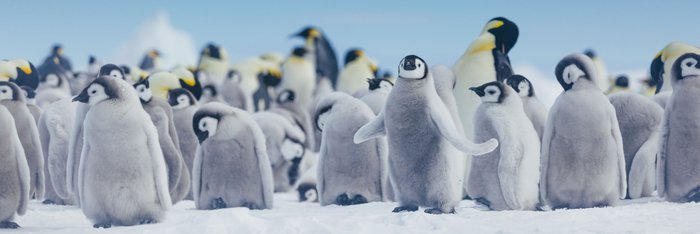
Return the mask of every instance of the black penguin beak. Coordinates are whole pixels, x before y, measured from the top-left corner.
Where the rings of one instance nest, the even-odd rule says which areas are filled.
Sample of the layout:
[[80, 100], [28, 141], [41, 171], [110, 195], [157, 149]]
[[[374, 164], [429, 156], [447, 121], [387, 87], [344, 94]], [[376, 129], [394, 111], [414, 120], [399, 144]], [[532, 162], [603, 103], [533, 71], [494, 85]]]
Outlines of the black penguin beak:
[[207, 131], [197, 131], [196, 134], [200, 144], [208, 138], [209, 134], [209, 132]]
[[76, 101], [84, 103], [88, 103], [89, 99], [88, 91], [86, 90], [89, 88], [85, 88], [80, 94], [72, 99], [72, 102], [76, 102]]
[[411, 71], [416, 69], [415, 60], [407, 60], [404, 62], [403, 69], [407, 71]]
[[485, 95], [484, 88], [482, 87], [472, 87], [468, 89], [476, 93], [478, 96], [483, 97]]

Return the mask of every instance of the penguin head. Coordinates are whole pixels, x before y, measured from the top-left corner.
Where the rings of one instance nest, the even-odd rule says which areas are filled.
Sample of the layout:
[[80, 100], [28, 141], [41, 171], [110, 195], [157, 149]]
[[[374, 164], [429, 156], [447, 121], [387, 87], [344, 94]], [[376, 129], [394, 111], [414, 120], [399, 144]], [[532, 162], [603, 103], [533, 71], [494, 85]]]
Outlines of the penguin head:
[[505, 90], [505, 86], [502, 82], [494, 81], [487, 83], [477, 87], [468, 88], [477, 94], [480, 98], [482, 102], [487, 103], [501, 103], [507, 95], [507, 93]]
[[284, 159], [289, 160], [287, 161], [292, 161], [295, 159], [299, 159], [304, 156], [305, 150], [304, 143], [296, 139], [285, 136], [285, 138], [282, 143], [280, 147], [280, 151]]
[[677, 58], [672, 67], [671, 76], [674, 82], [684, 80], [690, 78], [696, 79], [700, 77], [700, 54], [692, 53], [686, 53]]
[[482, 33], [487, 32], [492, 34], [495, 38], [495, 42], [496, 50], [500, 51], [501, 53], [506, 54], [513, 48], [517, 41], [519, 34], [519, 29], [515, 23], [503, 17], [497, 17], [488, 21], [483, 30]]
[[32, 88], [28, 86], [21, 86], [20, 88], [23, 92], [24, 96], [26, 97], [27, 101], [32, 102], [34, 102], [36, 94], [35, 90]]
[[101, 67], [99, 73], [98, 72], [98, 77], [103, 77], [103, 76], [112, 78], [116, 79], [120, 79], [124, 80], [126, 76], [125, 76], [124, 72], [121, 67], [118, 66], [113, 64], [106, 64]]
[[[23, 59], [16, 59], [10, 61], [5, 65], [0, 65], [0, 81], [3, 78], [8, 79], [19, 86], [28, 86], [37, 89], [40, 82], [40, 75], [36, 67], [32, 63], [27, 60]], [[15, 71], [1, 71], [5, 69], [12, 69]]]
[[596, 54], [594, 50], [589, 48], [589, 49], [584, 50], [584, 54], [589, 57], [589, 58], [594, 59], [596, 58]]
[[187, 90], [183, 88], [180, 88], [169, 91], [168, 96], [168, 102], [173, 108], [174, 109], [181, 109], [189, 106], [193, 106], [196, 105], [196, 100], [194, 96]]
[[531, 97], [535, 95], [534, 90], [530, 81], [525, 77], [524, 76], [515, 74], [510, 76], [506, 79], [506, 84], [508, 85], [516, 91], [519, 95], [519, 96], [524, 97], [526, 96]]
[[242, 76], [241, 73], [236, 70], [229, 70], [226, 77], [227, 79], [233, 81], [234, 83], [238, 83], [242, 80]]
[[262, 83], [268, 87], [277, 87], [281, 82], [282, 77], [282, 73], [276, 68], [263, 68], [258, 74], [258, 78]]
[[79, 95], [73, 98], [73, 102], [77, 101], [89, 104], [91, 106], [93, 106], [104, 101], [109, 100], [116, 100], [122, 98], [123, 88], [118, 82], [120, 81], [110, 76], [101, 76], [96, 79], [80, 92]]
[[308, 52], [308, 50], [303, 47], [295, 47], [292, 52], [292, 56], [296, 57], [301, 58], [305, 57]]
[[624, 88], [628, 88], [629, 86], [629, 78], [625, 75], [619, 75], [615, 80], [615, 86]]
[[221, 48], [221, 47], [211, 42], [210, 42], [202, 49], [201, 56], [204, 57], [209, 57], [215, 59], [220, 60], [225, 57], [225, 52], [224, 54]]
[[54, 55], [59, 55], [57, 56], [63, 55], [63, 50], [62, 45], [58, 44], [56, 44], [52, 47], [51, 54]]
[[198, 100], [202, 96], [203, 88], [200, 79], [191, 72], [185, 68], [178, 68], [171, 71], [171, 73], [175, 75], [179, 80], [178, 81], [181, 86], [177, 88], [184, 88], [191, 92]]
[[286, 89], [282, 91], [281, 91], [276, 99], [277, 103], [281, 104], [294, 102], [295, 98], [295, 92], [291, 90]]
[[292, 37], [299, 37], [304, 38], [307, 42], [308, 43], [314, 42], [317, 38], [322, 37], [322, 34], [320, 30], [313, 26], [308, 26], [306, 27], [300, 31], [292, 35]]
[[14, 83], [6, 81], [0, 81], [0, 101], [6, 100], [21, 101], [25, 101], [26, 97], [22, 94], [22, 90]]
[[365, 56], [365, 52], [362, 49], [356, 48], [352, 49], [350, 49], [346, 54], [344, 62], [345, 67], [346, 66], [350, 63], [357, 60], [362, 57]]
[[206, 97], [208, 98], [215, 97], [219, 94], [218, 93], [217, 87], [211, 84], [207, 84], [209, 85], [205, 85], [202, 90], [202, 97]]
[[421, 58], [415, 55], [408, 55], [402, 59], [400, 63], [398, 68], [399, 78], [408, 79], [423, 79], [427, 77], [428, 73], [428, 66], [425, 61]]
[[576, 83], [579, 79], [583, 78], [595, 83], [595, 79], [596, 73], [595, 67], [591, 59], [587, 56], [583, 54], [576, 53], [567, 56], [562, 59], [558, 64], [555, 69], [555, 74], [558, 81], [565, 91], [567, 91], [573, 87], [574, 83]]
[[204, 109], [200, 108], [195, 114], [193, 118], [193, 128], [196, 135], [200, 143], [200, 144], [208, 138], [214, 136], [217, 131], [218, 125], [223, 115], [219, 112], [208, 109]]
[[377, 89], [388, 90], [392, 89], [393, 88], [393, 84], [390, 80], [386, 79], [374, 78], [368, 78], [367, 81], [369, 85], [369, 90], [372, 91]]
[[148, 79], [143, 79], [145, 80], [141, 80], [134, 84], [133, 85], [142, 103], [147, 103], [151, 101], [153, 96], [152, 92], [150, 88], [150, 83]]

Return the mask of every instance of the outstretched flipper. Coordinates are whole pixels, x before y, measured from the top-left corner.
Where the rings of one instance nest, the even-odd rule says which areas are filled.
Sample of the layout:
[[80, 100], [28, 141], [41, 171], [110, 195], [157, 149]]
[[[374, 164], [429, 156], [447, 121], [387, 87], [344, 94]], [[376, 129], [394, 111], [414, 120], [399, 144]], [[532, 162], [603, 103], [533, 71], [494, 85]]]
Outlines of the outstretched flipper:
[[476, 144], [462, 137], [456, 128], [447, 108], [437, 96], [429, 105], [430, 107], [430, 117], [433, 123], [443, 137], [454, 146], [458, 149], [470, 155], [482, 155], [493, 151], [499, 144], [496, 139], [491, 139], [483, 143]]
[[[659, 144], [659, 132], [653, 132], [650, 136], [638, 150], [632, 163], [629, 175], [629, 182], [628, 186], [629, 194], [628, 194], [630, 198], [634, 199], [642, 197], [645, 190], [645, 184], [649, 179], [653, 180], [653, 176], [649, 177], [649, 173], [654, 174], [654, 166]], [[653, 189], [653, 183], [650, 188]]]
[[382, 111], [372, 120], [368, 123], [361, 127], [355, 134], [353, 140], [354, 144], [359, 144], [368, 140], [375, 138], [381, 137], [386, 135], [386, 132], [384, 118], [384, 111]]

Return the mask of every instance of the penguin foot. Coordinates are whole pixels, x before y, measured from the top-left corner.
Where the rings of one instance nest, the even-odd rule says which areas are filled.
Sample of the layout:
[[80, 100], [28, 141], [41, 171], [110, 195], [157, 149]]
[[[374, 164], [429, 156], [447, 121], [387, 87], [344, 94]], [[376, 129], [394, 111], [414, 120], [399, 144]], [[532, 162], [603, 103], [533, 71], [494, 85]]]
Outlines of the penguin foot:
[[424, 212], [428, 214], [455, 214], [456, 212], [454, 208], [452, 208], [449, 212], [445, 212], [442, 210], [438, 208], [429, 208], [431, 209], [426, 209]]
[[351, 205], [364, 204], [368, 202], [366, 198], [364, 196], [360, 195], [357, 195], [353, 197], [354, 198], [350, 200]]
[[227, 205], [221, 197], [212, 200], [211, 207], [213, 209], [220, 209], [227, 208]]
[[139, 221], [140, 226], [141, 225], [148, 224], [153, 224], [157, 223], [157, 221], [153, 219], [143, 219]]
[[700, 201], [700, 187], [697, 187], [689, 192], [686, 196], [687, 201], [690, 202], [696, 202]]
[[244, 202], [242, 205], [242, 207], [245, 207], [251, 210], [258, 210], [262, 209], [256, 204], [247, 202]]
[[335, 205], [336, 204], [342, 206], [347, 206], [352, 204], [350, 199], [347, 194], [340, 194], [336, 199]]
[[17, 229], [21, 227], [17, 224], [17, 223], [9, 221], [4, 221], [0, 222], [0, 229]]
[[93, 227], [94, 228], [98, 229], [101, 228], [105, 229], [113, 227], [111, 223], [96, 223], [98, 224], [94, 224]]
[[608, 207], [609, 205], [609, 203], [604, 201], [605, 202], [599, 202], [594, 204], [593, 207], [596, 208], [601, 208]]
[[46, 205], [50, 205], [57, 204], [56, 202], [50, 199], [47, 199], [43, 201], [42, 204]]
[[477, 198], [475, 198], [474, 201], [487, 207], [490, 209], [491, 202], [488, 199], [481, 197]]
[[394, 213], [405, 212], [405, 211], [409, 212], [413, 212], [417, 211], [419, 207], [417, 206], [409, 205], [405, 205], [407, 206], [401, 206], [394, 208], [392, 212]]
[[472, 200], [472, 199], [469, 195], [465, 194], [462, 200]]

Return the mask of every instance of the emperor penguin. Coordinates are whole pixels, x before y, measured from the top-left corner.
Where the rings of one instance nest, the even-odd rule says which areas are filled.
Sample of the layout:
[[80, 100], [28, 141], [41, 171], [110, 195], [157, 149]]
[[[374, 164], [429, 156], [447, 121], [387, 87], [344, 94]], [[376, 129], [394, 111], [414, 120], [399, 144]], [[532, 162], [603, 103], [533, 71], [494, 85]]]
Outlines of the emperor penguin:
[[96, 77], [98, 73], [90, 73], [82, 71], [80, 71], [73, 73], [73, 75], [68, 80], [70, 84], [71, 90], [71, 96], [77, 95], [90, 81]]
[[297, 47], [292, 52], [288, 59], [282, 64], [282, 80], [277, 88], [278, 92], [285, 90], [290, 90], [294, 92], [296, 97], [295, 102], [299, 103], [302, 107], [307, 108], [312, 104], [313, 99], [312, 95], [316, 85], [316, 77], [314, 65], [307, 57], [308, 51], [302, 47]]
[[630, 92], [629, 82], [629, 78], [625, 75], [618, 75], [615, 79], [613, 84], [605, 93], [609, 95], [621, 92]]
[[[102, 62], [95, 57], [94, 55], [90, 55], [88, 58], [88, 67], [86, 72], [90, 74], [98, 74], [100, 69], [102, 66]], [[80, 90], [85, 87], [83, 86], [82, 85]]]
[[[69, 74], [66, 74], [65, 70], [57, 65], [46, 65], [48, 66], [41, 75], [40, 83], [38, 89], [37, 88], [36, 102], [39, 107], [44, 108], [50, 104], [63, 99], [70, 99], [71, 95], [71, 89], [68, 82]], [[52, 70], [51, 66], [56, 67]]]
[[556, 65], [555, 74], [564, 91], [558, 97], [550, 110], [542, 141], [542, 148], [540, 190], [543, 201], [552, 209], [601, 207], [613, 205], [619, 200], [626, 198], [627, 184], [622, 139], [615, 110], [597, 84], [597, 77], [596, 67], [589, 57], [579, 53], [566, 56]]
[[0, 185], [0, 229], [16, 229], [20, 227], [17, 223], [13, 222], [15, 214], [22, 215], [26, 213], [28, 202], [30, 199], [30, 170], [24, 152], [23, 147], [20, 141], [13, 117], [6, 107], [0, 105], [0, 137], [5, 140], [0, 146], [0, 178], [1, 176]]
[[175, 89], [180, 88], [184, 88], [191, 92], [198, 100], [201, 96], [203, 91], [203, 87], [201, 83], [197, 80], [191, 72], [188, 74], [181, 70], [178, 70], [184, 73], [175, 73], [166, 71], [156, 72], [149, 75], [146, 79], [148, 79], [150, 84], [150, 88], [152, 92], [153, 96], [158, 97], [165, 99], [169, 91]]
[[[251, 101], [251, 97], [245, 93], [241, 86], [241, 82], [242, 78], [239, 72], [234, 70], [230, 70], [220, 86], [221, 96], [226, 103], [233, 107], [245, 110], [250, 112], [257, 111], [257, 109], [254, 110], [253, 105], [255, 97]], [[267, 95], [267, 90], [265, 90], [265, 95]], [[263, 87], [262, 83], [260, 87]]]
[[339, 70], [337, 57], [332, 45], [325, 34], [318, 28], [314, 26], [308, 26], [300, 31], [292, 35], [292, 37], [299, 37], [305, 40], [305, 48], [310, 53], [315, 66], [316, 76], [316, 82], [318, 83], [324, 79], [328, 80], [333, 88], [336, 88], [337, 84]]
[[257, 122], [265, 136], [266, 147], [272, 168], [275, 192], [287, 192], [295, 185], [300, 176], [300, 164], [306, 151], [304, 144], [305, 137], [305, 133], [296, 127], [291, 121], [280, 115], [269, 111], [264, 111], [252, 114], [253, 119]]
[[0, 81], [9, 81], [14, 83], [21, 87], [22, 86], [27, 86], [37, 90], [40, 80], [40, 75], [37, 68], [30, 62], [26, 60], [22, 59], [16, 59], [14, 60], [0, 60]]
[[56, 64], [60, 66], [62, 68], [67, 71], [72, 71], [72, 66], [70, 61], [64, 54], [64, 50], [61, 44], [56, 44], [54, 45], [53, 45], [49, 54], [40, 67], [39, 69], [40, 71], [42, 66], [43, 67], [48, 64]]
[[598, 56], [594, 50], [590, 49], [586, 49], [583, 53], [587, 56], [592, 60], [594, 65], [597, 72], [596, 76], [598, 80], [596, 80], [596, 82], [600, 89], [604, 92], [608, 91], [610, 88], [610, 80], [606, 65], [605, 64], [603, 60]]
[[47, 106], [38, 123], [38, 130], [43, 151], [45, 164], [44, 171], [46, 179], [45, 185], [46, 189], [44, 204], [73, 205], [77, 203], [71, 196], [66, 187], [66, 176], [67, 162], [70, 134], [73, 127], [73, 120], [77, 104], [68, 99], [64, 99]]
[[215, 102], [226, 103], [222, 97], [217, 86], [213, 85], [205, 85], [202, 89], [202, 94], [199, 99], [199, 102], [202, 104], [210, 103], [211, 102]]
[[628, 182], [628, 197], [633, 199], [652, 196], [656, 183], [655, 173], [656, 155], [658, 153], [660, 137], [659, 136], [663, 115], [663, 109], [652, 100], [640, 94], [629, 92], [610, 94], [608, 98], [614, 107], [617, 115], [623, 142], [626, 170]]
[[498, 149], [482, 157], [473, 158], [471, 173], [469, 179], [469, 192], [474, 200], [494, 210], [535, 210], [539, 203], [539, 192], [540, 142], [533, 125], [527, 117], [520, 98], [516, 91], [509, 86], [497, 81], [493, 81], [470, 89], [480, 96], [482, 103], [477, 109], [475, 119], [475, 140], [479, 141], [494, 138], [501, 142]]
[[295, 93], [289, 90], [285, 90], [278, 94], [275, 104], [268, 111], [279, 114], [283, 116], [293, 123], [295, 127], [304, 132], [305, 136], [304, 146], [313, 150], [316, 146], [316, 136], [314, 133], [313, 121], [308, 109], [295, 102]]
[[387, 136], [389, 152], [389, 167], [390, 177], [399, 206], [392, 212], [417, 211], [420, 206], [431, 207], [425, 211], [432, 214], [455, 213], [454, 209], [461, 199], [462, 191], [455, 166], [456, 158], [446, 155], [443, 150], [447, 144], [451, 144], [465, 153], [472, 155], [480, 155], [493, 151], [499, 144], [495, 138], [480, 144], [476, 144], [460, 136], [446, 106], [438, 96], [432, 76], [429, 72], [427, 63], [421, 57], [410, 55], [403, 58], [399, 64], [399, 77], [389, 97], [393, 104], [386, 106], [379, 115], [356, 132], [353, 142], [357, 144], [376, 137]]
[[671, 74], [671, 68], [679, 56], [680, 56], [686, 53], [700, 53], [700, 49], [698, 47], [680, 42], [672, 42], [667, 45], [659, 52], [655, 56], [650, 66], [650, 70], [651, 80], [654, 80], [656, 84], [656, 94], [651, 98], [664, 108], [667, 104], [671, 96], [673, 89]]
[[700, 137], [700, 125], [696, 120], [700, 115], [700, 108], [696, 105], [696, 101], [700, 94], [698, 90], [700, 86], [700, 53], [690, 52], [677, 57], [670, 70], [671, 85], [673, 86], [673, 92], [665, 108], [661, 131], [661, 142], [657, 160], [657, 187], [658, 195], [667, 201], [676, 202], [700, 202], [700, 173], [698, 173], [698, 167], [700, 160], [696, 155], [699, 149], [697, 142]]
[[220, 46], [213, 43], [208, 43], [202, 50], [200, 54], [200, 58], [198, 64], [198, 71], [206, 73], [208, 78], [205, 84], [212, 84], [216, 86], [221, 85], [223, 81], [226, 77], [229, 70], [229, 58], [226, 49]]
[[[455, 98], [453, 92], [453, 88], [455, 87], [456, 79], [455, 75], [450, 68], [444, 65], [439, 64], [432, 67], [432, 72], [436, 90], [438, 95], [447, 108], [457, 130], [462, 137], [466, 137], [459, 117]], [[465, 154], [455, 147], [451, 145], [447, 144], [442, 152], [450, 157], [454, 157], [456, 161], [455, 166], [456, 173], [458, 177], [458, 181], [461, 185], [463, 198], [469, 197], [468, 190], [468, 179], [470, 174], [472, 157], [473, 156]]]
[[253, 93], [252, 100], [252, 106], [253, 111], [259, 111], [266, 110], [270, 108], [274, 97], [276, 94], [275, 90], [279, 85], [281, 83], [282, 75], [279, 70], [275, 69], [264, 69], [257, 75], [260, 85], [258, 90]]
[[14, 120], [16, 129], [28, 163], [30, 171], [30, 197], [35, 199], [42, 200], [45, 193], [44, 158], [42, 152], [40, 140], [36, 123], [26, 103], [26, 99], [21, 90], [17, 85], [11, 82], [4, 81], [0, 81], [0, 105], [6, 107], [12, 115]]
[[346, 54], [344, 64], [344, 68], [342, 69], [338, 78], [337, 86], [337, 90], [351, 95], [364, 87], [365, 81], [367, 79], [376, 77], [377, 68], [376, 64], [367, 57], [365, 51], [361, 49], [356, 48], [349, 50]]
[[144, 56], [140, 63], [139, 67], [140, 69], [145, 71], [152, 72], [160, 70], [160, 57], [161, 55], [159, 51], [155, 49], [150, 49]]
[[168, 175], [168, 186], [171, 198], [174, 204], [185, 198], [190, 189], [189, 172], [188, 168], [184, 164], [182, 154], [180, 150], [179, 139], [173, 119], [173, 113], [172, 108], [167, 101], [161, 98], [153, 96], [151, 92], [148, 79], [139, 82], [133, 85], [136, 90], [144, 110], [147, 112], [157, 130], [159, 143], [166, 163]]
[[520, 97], [526, 114], [528, 118], [532, 123], [537, 133], [538, 137], [541, 142], [546, 122], [547, 115], [548, 113], [546, 108], [536, 96], [534, 87], [530, 81], [525, 77], [521, 75], [514, 74], [507, 78], [506, 83], [517, 92]]
[[357, 144], [353, 143], [352, 139], [358, 129], [376, 117], [371, 109], [361, 101], [345, 93], [335, 92], [325, 96], [316, 107], [314, 114], [316, 126], [322, 133], [321, 144], [317, 170], [318, 182], [317, 186], [320, 204], [324, 206], [334, 204], [343, 206], [360, 204], [385, 200], [387, 195], [388, 165], [386, 139], [380, 138], [367, 141]]
[[513, 73], [508, 55], [508, 53], [516, 43], [519, 35], [519, 30], [516, 24], [505, 18], [499, 16], [488, 21], [484, 27], [479, 37], [472, 42], [467, 50], [452, 68], [456, 76], [457, 81], [453, 91], [456, 100], [458, 100], [457, 105], [464, 132], [468, 138], [471, 138], [473, 133], [473, 117], [476, 109], [480, 102], [478, 96], [470, 92], [465, 92], [468, 88], [476, 86], [492, 81], [502, 81]]
[[[182, 88], [177, 89], [171, 90], [168, 96], [168, 103], [172, 106], [173, 114], [173, 120], [178, 137], [180, 150], [182, 154], [182, 157], [188, 171], [192, 172], [193, 167], [192, 167], [198, 143], [197, 138], [191, 127], [194, 115], [198, 108], [198, 104], [196, 99], [190, 92]], [[190, 189], [185, 199], [192, 200], [192, 193]], [[185, 177], [184, 180], [190, 180], [192, 177]]]
[[[84, 143], [79, 164], [78, 185], [81, 209], [88, 219], [94, 223], [93, 228], [108, 228], [113, 225], [126, 226], [163, 222], [166, 211], [173, 205], [168, 190], [167, 169], [163, 154], [159, 145], [158, 132], [146, 111], [140, 106], [138, 94], [126, 81], [102, 76], [93, 81], [73, 100], [85, 103], [91, 106], [85, 117], [84, 130]], [[68, 173], [73, 172], [69, 168]]]
[[381, 110], [383, 109], [386, 104], [388, 96], [391, 91], [393, 87], [393, 83], [389, 80], [385, 79], [373, 78], [366, 79], [368, 84], [368, 92], [359, 99], [364, 102], [371, 108], [375, 115], [378, 115]]
[[193, 167], [193, 194], [196, 208], [202, 210], [236, 207], [246, 207], [250, 209], [271, 209], [273, 205], [273, 186], [272, 171], [266, 148], [265, 137], [261, 129], [249, 114], [242, 110], [214, 102], [203, 105], [195, 114], [193, 122], [193, 128], [199, 140], [200, 144], [197, 150]]
[[36, 92], [30, 87], [26, 86], [23, 86], [19, 88], [21, 88], [26, 99], [27, 107], [28, 108], [37, 124], [42, 113], [42, 109], [36, 104]]

